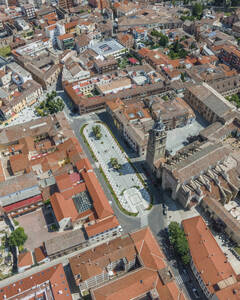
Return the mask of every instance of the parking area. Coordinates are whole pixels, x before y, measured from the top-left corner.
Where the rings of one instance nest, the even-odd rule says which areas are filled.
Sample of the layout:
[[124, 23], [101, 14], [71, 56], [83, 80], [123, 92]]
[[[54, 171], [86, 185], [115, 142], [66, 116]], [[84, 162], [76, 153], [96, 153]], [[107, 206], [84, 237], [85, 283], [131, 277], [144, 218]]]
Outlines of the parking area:
[[[139, 212], [139, 216], [140, 216], [147, 212], [145, 210], [149, 207], [150, 201], [150, 195], [144, 187], [133, 168], [126, 158], [126, 153], [123, 153], [114, 139], [111, 135], [107, 127], [100, 123], [93, 123], [95, 122], [89, 124], [85, 127], [83, 132], [99, 163], [103, 170], [103, 171], [117, 196], [121, 204], [126, 210], [130, 212], [135, 213]], [[101, 129], [102, 136], [98, 141], [95, 137], [91, 127], [99, 125]], [[110, 162], [111, 158], [116, 158], [121, 167], [120, 170], [115, 170], [112, 166]]]
[[[27, 215], [23, 215], [17, 218], [18, 223], [19, 221], [19, 226], [23, 227], [26, 234], [27, 234], [28, 238], [25, 244], [25, 247], [30, 250], [34, 250], [34, 248], [38, 247], [45, 241], [59, 234], [58, 232], [49, 232], [45, 217], [44, 216], [42, 209], [41, 208]], [[49, 217], [48, 215], [47, 220]]]

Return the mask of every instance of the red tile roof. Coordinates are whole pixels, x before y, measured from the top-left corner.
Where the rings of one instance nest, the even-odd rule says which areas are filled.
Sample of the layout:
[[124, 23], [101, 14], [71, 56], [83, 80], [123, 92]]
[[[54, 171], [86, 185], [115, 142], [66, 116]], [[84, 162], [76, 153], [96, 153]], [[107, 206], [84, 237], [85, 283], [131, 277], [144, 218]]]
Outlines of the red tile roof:
[[[96, 288], [92, 290], [93, 299], [98, 300], [114, 300], [118, 299], [125, 300], [134, 299], [145, 295], [149, 292], [155, 289], [157, 293], [154, 299], [169, 300], [186, 300], [183, 292], [179, 290], [174, 280], [171, 280], [164, 283], [164, 281], [161, 277], [161, 269], [165, 275], [167, 271], [165, 261], [164, 263], [165, 258], [150, 229], [147, 227], [129, 235], [133, 240], [139, 256], [144, 266], [140, 268], [128, 273], [122, 277]], [[108, 254], [103, 257], [107, 260]], [[84, 260], [87, 261], [87, 256]]]
[[145, 266], [156, 270], [161, 269], [166, 267], [165, 258], [164, 253], [163, 255], [162, 251], [148, 226], [147, 228], [143, 229], [131, 234], [131, 238], [132, 238], [140, 255], [143, 262]]
[[143, 269], [132, 272], [119, 279], [109, 283], [101, 287], [97, 288], [93, 291], [94, 299], [97, 300], [117, 300], [115, 299], [127, 300], [136, 298], [141, 295], [144, 295], [154, 287], [155, 287], [159, 279], [158, 275], [155, 271], [143, 268]]
[[78, 26], [78, 21], [73, 21], [65, 24], [65, 28], [66, 30], [76, 27], [77, 24]]
[[79, 184], [78, 184], [71, 189], [67, 190], [65, 190], [65, 191], [61, 193], [64, 198], [64, 199], [68, 200], [67, 199], [71, 198], [75, 195], [80, 193], [86, 191], [86, 187], [85, 183], [81, 183]]
[[120, 225], [116, 217], [114, 216], [111, 217], [107, 218], [93, 225], [86, 226], [85, 229], [87, 233], [88, 237], [92, 237], [105, 231], [108, 230], [115, 228]]
[[3, 169], [1, 159], [0, 162], [0, 182], [6, 181], [5, 180], [5, 178]]
[[70, 177], [68, 173], [65, 173], [55, 177], [56, 183], [60, 192], [62, 192], [68, 189], [72, 188], [72, 182]]
[[62, 35], [61, 35], [57, 37], [59, 40], [65, 40], [66, 39], [73, 38], [73, 34], [69, 33], [67, 33]]
[[[215, 286], [220, 285], [230, 285], [226, 282], [231, 280], [232, 283], [236, 282], [236, 275], [232, 267], [207, 226], [201, 216], [197, 216], [189, 219], [183, 220], [182, 223], [185, 233], [186, 233], [191, 255], [195, 266], [199, 273], [202, 279], [210, 293], [215, 293]], [[227, 298], [223, 299], [232, 299], [229, 294]]]
[[79, 172], [83, 171], [81, 170], [87, 170], [85, 171], [92, 170], [92, 167], [90, 161], [89, 162], [88, 158], [84, 158], [76, 162], [76, 166]]
[[28, 206], [32, 204], [37, 203], [42, 201], [42, 197], [41, 195], [37, 195], [37, 196], [32, 197], [15, 203], [4, 207], [4, 210], [8, 213], [15, 210]]
[[84, 180], [87, 187], [87, 189], [93, 201], [94, 208], [98, 216], [98, 218], [104, 218], [114, 214], [112, 209], [98, 180], [94, 172], [92, 171], [82, 171], [81, 174]]
[[45, 260], [47, 256], [45, 254], [43, 246], [41, 246], [39, 247], [34, 249], [34, 253], [35, 257], [37, 263], [40, 263]]
[[14, 155], [11, 155], [9, 159], [11, 168], [14, 174], [21, 171], [25, 171], [30, 172], [28, 156], [27, 154], [18, 154]]
[[75, 220], [79, 214], [72, 199], [73, 198], [68, 199], [64, 199], [64, 197], [59, 193], [54, 193], [51, 197], [51, 204], [55, 215], [58, 222], [65, 218], [70, 218], [73, 220]]
[[33, 265], [33, 261], [32, 254], [29, 250], [28, 252], [20, 253], [18, 256], [18, 267], [24, 267], [31, 266]]
[[[40, 272], [35, 273], [28, 277], [23, 278], [19, 280], [0, 289], [0, 299], [4, 299], [4, 294], [7, 299], [15, 296], [17, 298], [23, 298], [32, 294], [35, 296], [36, 289], [38, 285], [49, 282], [50, 286], [50, 290], [53, 294], [53, 298], [59, 300], [67, 300], [67, 299], [71, 300], [72, 298], [62, 264], [59, 264], [52, 267], [45, 269]], [[44, 286], [47, 287], [47, 284]]]

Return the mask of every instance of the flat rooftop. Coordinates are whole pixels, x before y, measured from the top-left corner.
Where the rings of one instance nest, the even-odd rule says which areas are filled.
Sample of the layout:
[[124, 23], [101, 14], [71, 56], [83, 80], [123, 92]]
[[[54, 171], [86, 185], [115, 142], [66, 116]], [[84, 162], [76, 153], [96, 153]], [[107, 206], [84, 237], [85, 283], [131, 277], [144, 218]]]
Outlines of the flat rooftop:
[[113, 39], [109, 39], [104, 41], [95, 43], [94, 45], [90, 46], [90, 50], [91, 49], [99, 55], [106, 56], [108, 56], [115, 52], [125, 49], [122, 45], [115, 40]]

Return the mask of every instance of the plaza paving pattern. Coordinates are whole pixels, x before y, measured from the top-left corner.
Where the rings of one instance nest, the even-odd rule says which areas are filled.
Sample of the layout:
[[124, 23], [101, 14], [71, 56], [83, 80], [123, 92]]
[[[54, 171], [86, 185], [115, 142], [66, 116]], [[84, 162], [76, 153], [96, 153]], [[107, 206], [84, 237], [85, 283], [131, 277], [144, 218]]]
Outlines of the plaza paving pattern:
[[[148, 212], [145, 210], [149, 207], [151, 198], [148, 192], [145, 188], [142, 183], [139, 179], [135, 171], [131, 165], [128, 161], [125, 153], [123, 153], [114, 139], [106, 126], [100, 123], [95, 123], [93, 122], [86, 125], [83, 131], [84, 136], [85, 136], [101, 167], [118, 198], [123, 208], [130, 212], [134, 213], [138, 212], [138, 216], [141, 216]], [[102, 136], [99, 140], [95, 138], [92, 127], [96, 125], [100, 125]], [[121, 169], [118, 171], [113, 168], [110, 162], [110, 158], [116, 158], [121, 166]]]

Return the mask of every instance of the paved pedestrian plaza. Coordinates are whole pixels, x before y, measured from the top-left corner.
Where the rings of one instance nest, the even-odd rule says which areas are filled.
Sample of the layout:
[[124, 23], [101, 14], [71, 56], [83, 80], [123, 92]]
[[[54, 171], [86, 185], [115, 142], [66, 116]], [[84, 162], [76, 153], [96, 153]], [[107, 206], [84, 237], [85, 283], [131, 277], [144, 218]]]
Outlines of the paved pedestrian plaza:
[[[90, 123], [84, 128], [83, 133], [96, 157], [114, 191], [116, 194], [123, 208], [130, 212], [135, 213], [139, 212], [138, 216], [143, 215], [146, 211], [150, 204], [150, 196], [148, 192], [144, 187], [142, 183], [139, 179], [135, 171], [131, 165], [127, 160], [126, 153], [122, 153], [122, 151], [114, 139], [106, 126], [101, 123], [96, 123], [92, 122], [94, 123]], [[98, 125], [99, 125], [101, 129], [102, 136], [99, 140], [95, 138], [92, 127]], [[115, 170], [112, 166], [110, 162], [110, 158], [116, 158], [121, 166], [120, 170]]]

